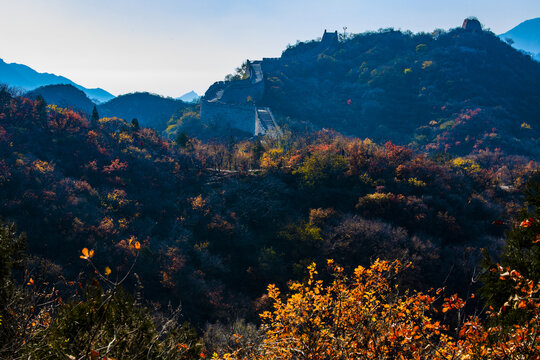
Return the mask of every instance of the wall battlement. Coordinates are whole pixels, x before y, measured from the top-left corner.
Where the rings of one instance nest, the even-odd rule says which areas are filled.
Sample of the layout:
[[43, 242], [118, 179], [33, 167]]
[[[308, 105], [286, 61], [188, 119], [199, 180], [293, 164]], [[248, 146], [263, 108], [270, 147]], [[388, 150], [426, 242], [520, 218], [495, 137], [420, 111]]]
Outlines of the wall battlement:
[[[201, 122], [211, 126], [215, 124], [221, 126], [229, 127], [258, 136], [268, 134], [275, 136], [282, 134], [269, 107], [256, 107], [263, 97], [265, 90], [265, 71], [271, 71], [279, 67], [281, 58], [263, 58], [263, 60], [253, 61], [247, 60], [246, 79], [228, 82], [222, 81], [214, 83], [207, 91], [201, 101]], [[330, 32], [325, 31], [320, 44], [325, 47], [330, 47], [339, 43], [338, 31]]]

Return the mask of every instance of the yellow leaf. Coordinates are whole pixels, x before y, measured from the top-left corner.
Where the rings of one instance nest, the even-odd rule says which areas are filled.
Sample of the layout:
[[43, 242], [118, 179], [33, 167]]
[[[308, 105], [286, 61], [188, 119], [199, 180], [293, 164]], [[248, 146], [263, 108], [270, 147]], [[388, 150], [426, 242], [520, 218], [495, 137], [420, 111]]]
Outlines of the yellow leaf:
[[82, 250], [82, 254], [84, 254], [79, 257], [82, 259], [88, 259], [89, 257], [89, 252], [87, 248], [83, 248]]
[[110, 267], [106, 266], [104, 272], [105, 275], [107, 276], [111, 274], [112, 270], [111, 271]]
[[140, 250], [141, 247], [140, 242], [136, 241], [134, 245], [134, 246], [136, 250]]

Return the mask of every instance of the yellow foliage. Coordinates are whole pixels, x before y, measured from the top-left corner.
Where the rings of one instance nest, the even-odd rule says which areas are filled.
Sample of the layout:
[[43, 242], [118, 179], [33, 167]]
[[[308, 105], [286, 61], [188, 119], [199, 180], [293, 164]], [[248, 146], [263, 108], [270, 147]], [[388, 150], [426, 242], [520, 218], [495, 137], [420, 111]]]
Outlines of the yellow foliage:
[[452, 166], [459, 169], [463, 170], [468, 173], [472, 173], [471, 174], [480, 172], [481, 169], [479, 165], [472, 160], [471, 159], [467, 159], [460, 157], [459, 157], [452, 160]]
[[46, 161], [39, 160], [35, 160], [33, 163], [34, 168], [41, 173], [43, 173], [44, 174], [53, 172], [55, 167], [54, 164], [51, 163]]
[[425, 182], [418, 179], [414, 177], [407, 179], [408, 184], [415, 187], [425, 187], [427, 184]]
[[206, 202], [207, 201], [203, 200], [202, 195], [197, 195], [199, 196], [190, 199], [193, 211], [194, 210], [202, 210], [205, 208]]
[[[455, 331], [429, 315], [437, 311], [436, 302], [441, 300], [441, 289], [429, 294], [417, 292], [400, 291], [394, 280], [397, 274], [409, 266], [397, 261], [390, 262], [377, 259], [370, 267], [357, 267], [350, 278], [345, 275], [343, 269], [328, 259], [328, 264], [333, 274], [333, 281], [326, 285], [316, 278], [317, 273], [315, 263], [308, 267], [309, 277], [304, 283], [294, 282], [289, 285], [289, 295], [284, 297], [275, 285], [268, 285], [268, 297], [273, 300], [273, 310], [262, 312], [264, 336], [262, 343], [254, 349], [238, 349], [232, 353], [222, 355], [214, 354], [213, 359], [278, 359], [282, 360], [305, 359], [436, 359], [540, 359], [540, 340], [537, 335], [540, 327], [539, 295], [540, 285], [524, 278], [515, 271], [509, 272], [505, 279], [514, 281], [517, 294], [507, 305], [522, 309], [530, 309], [532, 317], [526, 325], [515, 325], [511, 332], [505, 332], [499, 327], [485, 327], [477, 317], [472, 316], [463, 320]], [[461, 312], [467, 302], [452, 294], [442, 302], [442, 312], [448, 316]]]
[[283, 160], [283, 149], [279, 148], [272, 148], [264, 153], [261, 158], [260, 164], [261, 168], [266, 169], [278, 168], [281, 164]]
[[425, 69], [429, 67], [433, 64], [433, 61], [424, 61], [422, 64], [422, 69]]
[[133, 142], [133, 138], [132, 137], [129, 133], [125, 132], [120, 132], [118, 136], [118, 142], [120, 143], [124, 143], [129, 144]]

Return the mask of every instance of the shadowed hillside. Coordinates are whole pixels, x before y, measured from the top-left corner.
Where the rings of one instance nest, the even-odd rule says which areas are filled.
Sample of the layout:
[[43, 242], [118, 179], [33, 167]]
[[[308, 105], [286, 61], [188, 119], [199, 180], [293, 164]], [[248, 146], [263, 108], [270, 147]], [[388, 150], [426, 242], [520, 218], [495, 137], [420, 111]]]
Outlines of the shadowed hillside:
[[95, 104], [88, 98], [84, 92], [71, 85], [49, 85], [40, 87], [27, 93], [26, 96], [34, 99], [39, 95], [43, 96], [43, 97], [48, 104], [53, 104], [65, 108], [70, 108], [77, 111], [81, 111], [87, 114], [90, 114]]
[[303, 128], [302, 123], [324, 128], [332, 128], [347, 134], [372, 138], [378, 141], [389, 140], [427, 151], [447, 151], [457, 154], [466, 154], [488, 148], [492, 150], [498, 148], [506, 152], [540, 157], [540, 124], [538, 116], [540, 109], [540, 94], [537, 87], [540, 82], [540, 63], [532, 60], [487, 31], [469, 31], [460, 28], [451, 30], [417, 34], [390, 30], [353, 35], [334, 43], [315, 41], [300, 43], [285, 50], [279, 59], [265, 59], [262, 64], [267, 84], [263, 105], [272, 107], [273, 111], [292, 120], [281, 120]]
[[182, 101], [164, 97], [155, 94], [145, 93], [134, 93], [119, 96], [108, 102], [98, 106], [100, 116], [115, 116], [130, 121], [134, 118], [138, 119], [140, 126], [149, 127], [159, 131], [165, 130], [167, 123], [174, 114], [188, 106], [187, 104]]

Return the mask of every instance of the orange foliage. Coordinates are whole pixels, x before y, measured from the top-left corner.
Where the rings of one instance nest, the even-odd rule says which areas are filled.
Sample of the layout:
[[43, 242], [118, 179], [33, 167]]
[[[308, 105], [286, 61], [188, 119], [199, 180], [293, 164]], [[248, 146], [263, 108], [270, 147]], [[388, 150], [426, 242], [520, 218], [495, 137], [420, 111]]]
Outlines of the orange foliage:
[[128, 165], [127, 162], [122, 162], [118, 159], [113, 159], [115, 160], [112, 160], [110, 165], [106, 166], [103, 168], [103, 172], [109, 174], [115, 172], [119, 172], [127, 170]]
[[[329, 260], [334, 279], [330, 285], [325, 285], [315, 277], [317, 273], [315, 264], [308, 266], [309, 276], [305, 283], [294, 282], [289, 287], [291, 293], [284, 298], [277, 287], [273, 285], [268, 286], [268, 295], [274, 301], [273, 310], [262, 313], [265, 335], [261, 345], [254, 349], [239, 349], [232, 354], [214, 355], [214, 359], [424, 359], [538, 359], [540, 355], [540, 339], [537, 334], [540, 329], [540, 285], [514, 271], [501, 274], [505, 281], [513, 281], [516, 293], [505, 306], [530, 311], [530, 320], [522, 325], [515, 325], [511, 332], [505, 331], [499, 326], [485, 326], [477, 316], [472, 316], [460, 323], [454, 333], [449, 327], [434, 319], [433, 315], [438, 313], [441, 289], [431, 294], [402, 291], [394, 283], [395, 276], [408, 266], [396, 261], [392, 262], [376, 260], [369, 268], [358, 267], [351, 278], [344, 275], [343, 269]], [[459, 315], [467, 302], [454, 295], [444, 299], [441, 312], [452, 315], [456, 311]], [[499, 312], [494, 312], [489, 316], [496, 318], [504, 311], [502, 307]]]

